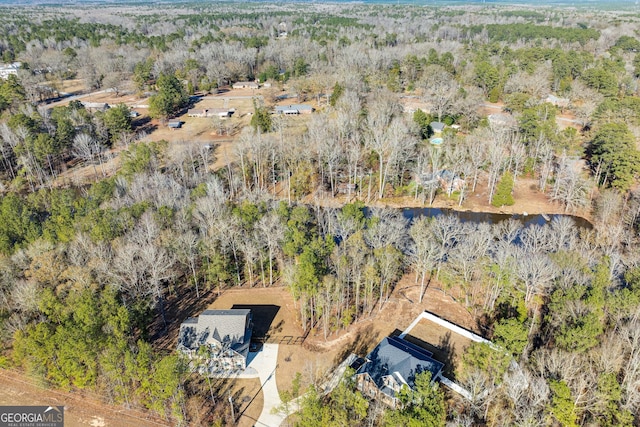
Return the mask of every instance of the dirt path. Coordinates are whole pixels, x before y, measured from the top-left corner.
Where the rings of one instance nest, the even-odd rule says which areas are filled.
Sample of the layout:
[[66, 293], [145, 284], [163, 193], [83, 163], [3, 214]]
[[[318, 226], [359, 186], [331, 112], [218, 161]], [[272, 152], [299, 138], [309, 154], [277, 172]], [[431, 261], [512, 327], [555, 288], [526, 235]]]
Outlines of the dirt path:
[[96, 427], [155, 426], [171, 426], [170, 422], [157, 418], [139, 409], [127, 409], [103, 403], [97, 399], [101, 397], [82, 392], [67, 392], [42, 388], [33, 380], [18, 372], [0, 369], [0, 405], [60, 405], [65, 406], [65, 427], [88, 426]]

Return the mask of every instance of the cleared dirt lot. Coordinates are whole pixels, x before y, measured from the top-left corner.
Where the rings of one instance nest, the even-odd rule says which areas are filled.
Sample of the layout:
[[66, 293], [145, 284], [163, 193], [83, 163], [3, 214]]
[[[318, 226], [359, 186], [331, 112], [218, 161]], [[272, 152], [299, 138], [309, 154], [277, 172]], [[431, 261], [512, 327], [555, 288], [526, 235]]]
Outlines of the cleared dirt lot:
[[262, 332], [273, 338], [288, 336], [299, 336], [303, 334], [296, 317], [297, 311], [294, 306], [294, 302], [288, 289], [281, 287], [273, 287], [269, 288], [244, 288], [227, 290], [207, 308], [212, 309], [252, 308], [254, 327], [258, 333]]
[[[280, 394], [291, 389], [293, 380], [299, 371], [301, 375], [303, 389], [313, 382], [320, 383], [326, 373], [352, 353], [363, 356], [370, 352], [385, 336], [399, 333], [408, 327], [417, 316], [425, 310], [435, 313], [445, 319], [482, 335], [477, 329], [474, 317], [448, 294], [440, 290], [441, 285], [435, 281], [427, 288], [422, 303], [418, 302], [420, 287], [413, 274], [407, 274], [402, 278], [381, 310], [375, 309], [345, 330], [334, 332], [325, 340], [321, 331], [312, 330], [301, 345], [287, 345], [282, 342], [295, 342], [304, 335], [299, 320], [299, 308], [295, 303], [288, 289], [284, 287], [257, 288], [238, 288], [225, 291], [207, 306], [212, 309], [251, 308], [254, 313], [254, 331], [256, 336], [262, 336], [269, 342], [280, 343], [276, 373], [277, 386]], [[433, 352], [436, 359], [445, 363], [445, 374], [450, 378], [455, 378], [454, 370], [469, 340], [452, 333], [448, 330], [429, 321], [422, 320], [410, 332], [407, 339]], [[246, 418], [257, 417], [262, 406], [262, 401], [257, 399], [246, 408]]]
[[263, 408], [263, 395], [261, 388], [260, 379], [249, 379], [221, 380], [212, 387], [217, 388], [219, 398], [225, 400], [228, 412], [231, 409], [227, 399], [230, 394], [235, 404], [239, 405], [239, 409], [235, 415], [238, 427], [250, 427], [254, 426]]
[[[423, 302], [418, 304], [419, 285], [415, 284], [413, 275], [406, 275], [395, 288], [388, 301], [380, 311], [376, 308], [373, 312], [345, 330], [335, 332], [325, 340], [320, 332], [312, 331], [302, 345], [280, 344], [276, 377], [279, 392], [290, 390], [296, 372], [301, 372], [303, 388], [313, 381], [320, 381], [322, 376], [352, 352], [364, 357], [383, 337], [405, 330], [421, 311], [428, 310], [467, 329], [474, 330], [474, 319], [463, 307], [433, 285], [426, 292]], [[0, 370], [0, 404], [48, 404], [66, 405], [67, 426], [161, 426], [170, 424], [139, 410], [130, 410], [101, 403], [99, 396], [42, 389], [24, 376]], [[288, 290], [283, 287], [266, 288], [245, 288], [226, 290], [218, 297], [208, 291], [198, 303], [180, 298], [181, 316], [196, 315], [205, 308], [226, 309], [234, 307], [253, 307], [257, 314], [255, 318], [258, 334], [263, 334], [271, 342], [277, 342], [286, 337], [298, 338], [303, 335], [298, 318], [298, 310]], [[259, 379], [251, 379], [217, 380], [211, 383], [217, 399], [228, 399], [229, 392], [240, 408], [236, 414], [240, 426], [253, 426], [264, 405]], [[424, 321], [418, 324], [410, 333], [414, 342], [431, 349], [439, 360], [454, 364], [466, 344], [445, 329]], [[175, 333], [168, 333], [154, 345], [171, 350], [175, 347]], [[202, 401], [209, 401], [208, 385], [200, 378], [198, 398]], [[222, 411], [231, 411], [226, 400]], [[203, 306], [201, 302], [214, 299], [213, 303]], [[179, 319], [173, 319], [170, 323], [179, 326]], [[206, 426], [215, 420], [201, 420]], [[174, 304], [168, 304], [169, 312]]]
[[282, 287], [268, 288], [235, 289], [224, 292], [209, 308], [215, 309], [244, 308], [251, 308], [253, 313], [254, 330], [257, 336], [261, 335], [270, 342], [280, 343], [278, 354], [278, 364], [276, 372], [276, 378], [279, 391], [289, 390], [297, 372], [303, 373], [303, 385], [308, 385], [309, 381], [328, 369], [332, 366], [333, 358], [327, 358], [325, 354], [316, 352], [304, 345], [288, 343], [302, 342], [303, 334], [298, 317], [298, 310], [288, 289]]
[[451, 379], [455, 378], [454, 372], [460, 365], [461, 357], [466, 347], [471, 344], [470, 340], [428, 320], [423, 319], [413, 328], [409, 332], [405, 339], [433, 353], [433, 357], [437, 360], [442, 362], [446, 365], [443, 370], [446, 377]]

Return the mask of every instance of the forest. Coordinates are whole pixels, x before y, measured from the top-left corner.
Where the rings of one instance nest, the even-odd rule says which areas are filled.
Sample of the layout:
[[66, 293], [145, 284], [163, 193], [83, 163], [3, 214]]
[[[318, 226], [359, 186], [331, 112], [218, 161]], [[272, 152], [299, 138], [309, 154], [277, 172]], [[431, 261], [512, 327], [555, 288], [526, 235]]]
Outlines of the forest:
[[[51, 388], [95, 392], [108, 403], [144, 409], [177, 425], [235, 425], [216, 390], [202, 391], [200, 382], [177, 351], [158, 342], [180, 323], [169, 316], [168, 297], [180, 292], [212, 298], [229, 289], [285, 286], [294, 298], [301, 328], [320, 340], [331, 340], [382, 310], [402, 277], [411, 277], [422, 301], [426, 288], [436, 283], [476, 319], [477, 328], [500, 349], [473, 343], [463, 354], [454, 379], [472, 393], [469, 400], [421, 376], [414, 391], [403, 394], [401, 410], [382, 409], [358, 392], [348, 374], [328, 397], [321, 394], [310, 377], [295, 386], [300, 402], [287, 420], [290, 425], [629, 426], [640, 424], [640, 254], [637, 250], [640, 221], [640, 86], [640, 16], [635, 10], [481, 5], [428, 6], [371, 4], [197, 3], [184, 4], [112, 4], [95, 7], [0, 6], [0, 57], [7, 65], [19, 61], [19, 69], [0, 78], [0, 367], [19, 371]], [[235, 82], [257, 80], [271, 86], [252, 99], [253, 113], [227, 126], [233, 155], [228, 161], [216, 147], [195, 142], [180, 144], [153, 135], [201, 98], [227, 90]], [[543, 198], [549, 213], [561, 213], [544, 225], [527, 225], [515, 219], [493, 223], [462, 221], [453, 214], [405, 218], [401, 207], [438, 205], [496, 212], [517, 202], [516, 186], [520, 183]], [[317, 109], [307, 118], [271, 114], [284, 92]], [[70, 96], [105, 90], [120, 101], [101, 112]], [[148, 115], [138, 120], [124, 100], [129, 95], [148, 100]], [[460, 185], [442, 185], [434, 176], [453, 176]], [[571, 214], [586, 218], [589, 227], [578, 227]], [[432, 123], [441, 121], [446, 128], [437, 135]], [[66, 92], [71, 82], [81, 82], [75, 93]]]

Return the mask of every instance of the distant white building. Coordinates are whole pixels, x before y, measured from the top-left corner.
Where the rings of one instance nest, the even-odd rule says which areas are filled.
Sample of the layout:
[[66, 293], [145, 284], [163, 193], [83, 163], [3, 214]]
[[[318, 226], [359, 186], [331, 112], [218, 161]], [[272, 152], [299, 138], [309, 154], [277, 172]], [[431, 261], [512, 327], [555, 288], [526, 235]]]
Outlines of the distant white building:
[[0, 78], [4, 79], [8, 79], [9, 75], [16, 75], [16, 77], [18, 73], [18, 69], [22, 66], [20, 62], [15, 62], [11, 64], [4, 64], [0, 65]]
[[558, 107], [562, 108], [566, 108], [570, 105], [570, 100], [567, 98], [561, 98], [556, 96], [552, 94], [549, 94], [544, 100], [544, 102], [546, 102]]
[[275, 106], [275, 114], [295, 115], [300, 114], [311, 114], [316, 110], [311, 105], [301, 104], [290, 104], [292, 105], [280, 106]]
[[201, 108], [199, 109], [189, 109], [187, 113], [188, 117], [206, 118], [211, 117], [226, 118], [230, 117], [235, 111], [234, 109], [218, 108], [213, 108], [205, 109]]
[[252, 82], [244, 81], [242, 82], [237, 82], [232, 85], [233, 90], [234, 89], [241, 89], [245, 88], [252, 89], [258, 89], [260, 85], [256, 82]]
[[81, 103], [85, 108], [86, 109], [90, 111], [101, 111], [103, 112], [109, 109], [110, 107], [108, 103], [100, 102], [88, 102], [82, 101]]

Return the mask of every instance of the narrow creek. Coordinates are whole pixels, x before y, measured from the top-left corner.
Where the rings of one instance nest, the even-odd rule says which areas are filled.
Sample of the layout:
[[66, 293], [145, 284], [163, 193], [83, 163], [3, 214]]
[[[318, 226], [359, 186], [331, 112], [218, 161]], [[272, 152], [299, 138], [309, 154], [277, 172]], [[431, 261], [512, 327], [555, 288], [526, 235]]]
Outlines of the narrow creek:
[[424, 207], [426, 208], [402, 208], [403, 216], [410, 220], [416, 217], [422, 216], [433, 217], [441, 215], [452, 215], [456, 216], [463, 222], [487, 222], [493, 224], [509, 219], [514, 219], [520, 221], [524, 226], [535, 225], [543, 225], [551, 221], [557, 217], [568, 217], [572, 219], [578, 227], [589, 229], [593, 228], [592, 224], [584, 218], [572, 215], [552, 214], [545, 215], [541, 214], [521, 215], [523, 214], [507, 214], [484, 212], [460, 211], [450, 209], [434, 208]]

